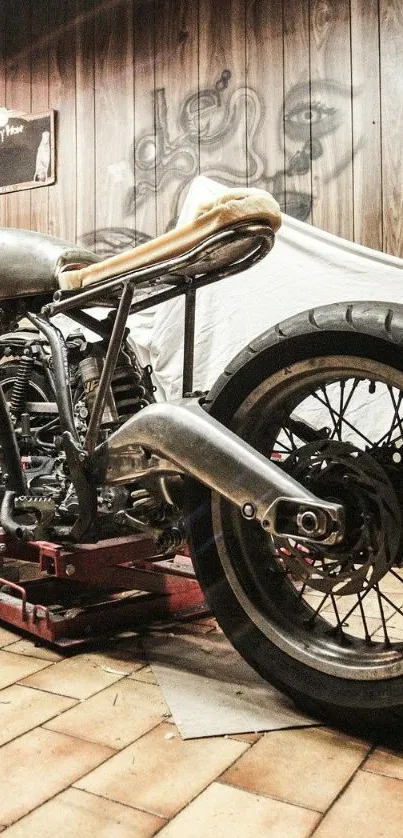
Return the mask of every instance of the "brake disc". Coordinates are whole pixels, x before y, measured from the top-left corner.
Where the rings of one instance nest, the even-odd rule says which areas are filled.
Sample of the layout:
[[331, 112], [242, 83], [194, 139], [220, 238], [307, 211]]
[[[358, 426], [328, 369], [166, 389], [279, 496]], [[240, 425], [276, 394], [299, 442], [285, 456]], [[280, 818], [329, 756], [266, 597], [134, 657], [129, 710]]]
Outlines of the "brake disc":
[[287, 568], [295, 578], [301, 580], [312, 588], [327, 594], [347, 595], [360, 593], [376, 584], [395, 562], [401, 537], [401, 512], [397, 496], [385, 470], [371, 455], [346, 442], [324, 440], [302, 446], [291, 453], [284, 464], [284, 469], [303, 485], [323, 499], [343, 504], [346, 514], [346, 533], [342, 542], [336, 546], [324, 548], [318, 545], [299, 544], [297, 539], [274, 539], [278, 554]]

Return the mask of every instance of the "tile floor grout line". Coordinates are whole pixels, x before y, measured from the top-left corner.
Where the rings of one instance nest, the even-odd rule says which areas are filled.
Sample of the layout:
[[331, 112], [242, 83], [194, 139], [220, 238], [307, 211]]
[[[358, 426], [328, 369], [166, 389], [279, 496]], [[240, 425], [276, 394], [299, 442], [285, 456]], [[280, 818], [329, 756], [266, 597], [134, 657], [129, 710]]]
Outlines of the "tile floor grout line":
[[89, 744], [99, 745], [101, 747], [106, 747], [115, 752], [109, 756], [108, 759], [121, 752], [112, 746], [90, 740], [85, 740], [75, 735], [62, 732], [46, 728], [43, 726], [47, 723], [45, 722], [27, 730], [4, 743], [0, 747], [0, 756], [2, 749], [15, 742], [16, 742], [24, 736], [36, 730], [44, 730], [47, 732], [58, 735], [65, 736], [71, 739], [76, 739], [82, 742], [86, 742]]
[[[62, 731], [56, 731], [51, 728], [46, 728], [47, 721], [37, 726], [37, 727], [57, 733], [63, 733], [63, 735], [68, 735], [79, 740], [79, 741], [112, 748], [116, 751], [116, 754], [122, 753], [124, 750], [140, 740], [144, 736], [154, 730], [163, 723], [167, 723], [165, 719], [162, 719], [154, 724], [140, 736], [120, 748], [110, 745], [105, 745], [105, 743], [84, 737], [77, 734], [66, 734]], [[60, 716], [65, 712], [69, 712], [69, 710], [61, 712]], [[73, 707], [68, 709], [74, 709]]]
[[[115, 797], [108, 796], [98, 793], [92, 792], [88, 792], [92, 794], [101, 800], [106, 801], [111, 801], [111, 802], [126, 806], [128, 808], [134, 810], [142, 811], [143, 813], [157, 817], [162, 820], [166, 819], [165, 820], [165, 825], [177, 815], [175, 814], [169, 819], [166, 818], [160, 813], [150, 809], [143, 809], [138, 806], [134, 806], [128, 803], [122, 803], [122, 801]], [[74, 783], [69, 787], [79, 791], [87, 792], [88, 790], [74, 784], [79, 781], [74, 781]]]
[[366, 755], [340, 790], [331, 803], [322, 815], [312, 832], [306, 838], [314, 838], [316, 832], [323, 822], [326, 817], [351, 784], [353, 780], [379, 745], [376, 741], [370, 747]]
[[[126, 749], [130, 747], [134, 744], [138, 742], [153, 730], [153, 731], [164, 724], [167, 723], [165, 719], [163, 719], [155, 725], [150, 731], [146, 731], [143, 733], [135, 740], [131, 743], [118, 750], [114, 749], [116, 752], [107, 759], [111, 759], [118, 754], [122, 754]], [[88, 774], [92, 773], [92, 771], [97, 769], [92, 769], [86, 774], [79, 778], [80, 781]], [[112, 799], [99, 794], [98, 796], [104, 799]], [[79, 780], [75, 780], [71, 785], [75, 788], [75, 783]], [[114, 802], [121, 802], [117, 800], [114, 800]], [[80, 740], [83, 741], [89, 741], [87, 740]], [[149, 814], [155, 814], [154, 812]], [[93, 743], [96, 744], [101, 744], [99, 743]], [[108, 747], [110, 746], [105, 746]], [[127, 804], [122, 804], [125, 805]], [[130, 807], [133, 808], [135, 807]], [[146, 811], [148, 810], [143, 810]]]
[[[247, 746], [242, 754], [241, 754], [228, 765], [226, 767], [222, 772], [209, 783], [194, 795], [191, 799], [187, 801], [185, 805], [178, 810], [171, 818], [165, 819], [166, 823], [170, 823], [181, 812], [185, 809], [213, 783], [218, 781], [220, 777], [236, 763], [238, 759], [239, 759], [253, 747], [249, 744], [244, 742], [243, 744]], [[157, 812], [145, 809], [140, 810], [148, 814], [154, 815], [162, 819], [164, 816]], [[108, 797], [104, 795], [95, 793], [97, 797], [119, 803], [120, 801], [114, 798]], [[80, 787], [75, 785], [79, 780], [75, 780], [71, 787], [80, 789]], [[164, 719], [160, 724], [155, 726], [154, 730], [166, 723]], [[137, 740], [135, 740], [136, 743], [145, 736], [147, 735], [147, 731]], [[224, 737], [202, 737], [205, 738], [212, 738], [219, 739]], [[88, 774], [97, 769], [93, 769], [89, 772], [87, 772]], [[122, 753], [124, 749], [121, 750], [116, 753]], [[179, 738], [181, 738], [179, 731], [178, 732]], [[153, 834], [157, 835], [160, 830], [158, 832]], [[115, 755], [109, 758], [112, 759]], [[83, 776], [79, 779], [82, 780]], [[133, 808], [139, 808], [137, 807], [130, 807]], [[130, 745], [125, 747], [131, 747]], [[126, 805], [131, 805], [129, 804], [123, 804]]]
[[[68, 785], [60, 789], [38, 805], [33, 806], [33, 808], [25, 812], [21, 817], [16, 819], [12, 823], [4, 825], [6, 830], [10, 828], [35, 811], [45, 804], [57, 797], [58, 795], [67, 790], [74, 787], [73, 782]], [[115, 756], [118, 751], [115, 752], [99, 762], [99, 764], [74, 780], [75, 783], [82, 779], [92, 771], [104, 764], [110, 759]], [[58, 733], [54, 731], [48, 731], [52, 733]], [[66, 734], [59, 734], [65, 736], [69, 736]], [[76, 737], [68, 737], [73, 739]], [[110, 750], [114, 750], [112, 747]]]
[[[220, 779], [225, 772], [235, 765], [237, 761], [243, 757], [245, 753], [247, 753], [254, 746], [244, 742], [243, 744], [247, 745], [243, 753], [241, 754], [235, 759], [216, 777], [209, 783], [198, 792], [179, 809], [167, 822], [170, 823], [180, 814], [184, 811], [202, 794], [214, 783], [220, 782]], [[153, 838], [160, 833], [160, 831], [165, 827], [161, 827], [155, 834], [154, 832]], [[219, 737], [201, 737], [204, 738], [214, 738], [219, 739], [224, 737], [217, 736]]]
[[[125, 804], [120, 801], [115, 800], [111, 798], [106, 798], [101, 795], [98, 795], [85, 789], [77, 788], [72, 784], [60, 790], [37, 806], [25, 813], [10, 824], [0, 824], [0, 834], [5, 831], [19, 823], [34, 812], [39, 810], [48, 803], [55, 799], [60, 795], [69, 790], [78, 791], [90, 795], [99, 799], [115, 803], [131, 811], [137, 811], [157, 817], [162, 820], [164, 819], [159, 815], [155, 813], [152, 813], [147, 810]], [[170, 822], [169, 819], [165, 819], [164, 827]], [[155, 833], [153, 833], [152, 838], [154, 838]]]
[[78, 787], [72, 785], [68, 787], [77, 791], [81, 791], [94, 797], [102, 801], [110, 801], [118, 804], [125, 807], [130, 810], [138, 811], [148, 815], [151, 815], [158, 818], [164, 822], [163, 826], [167, 825], [173, 818], [169, 819], [159, 813], [144, 808], [138, 805], [134, 806], [128, 803], [124, 803], [120, 800], [114, 799], [116, 798], [111, 798], [96, 792]]
[[[42, 659], [42, 662], [46, 665], [43, 666], [35, 672], [22, 676], [23, 678], [27, 678], [37, 674], [56, 665], [56, 662], [45, 661]], [[37, 658], [31, 658], [28, 656], [18, 655], [22, 660], [32, 660], [35, 662], [39, 662], [41, 659]], [[17, 653], [8, 653], [14, 655]], [[0, 650], [1, 652], [6, 650]], [[1, 687], [4, 688], [6, 687]]]
[[40, 660], [47, 664], [47, 666], [51, 666], [61, 662], [62, 661], [57, 661], [47, 660], [43, 658], [39, 658], [34, 655], [29, 655], [15, 652], [8, 647], [15, 644], [9, 644], [9, 646], [3, 647], [0, 648], [0, 652], [6, 652], [10, 654], [17, 655], [23, 660], [31, 660], [38, 661]]
[[[23, 679], [13, 682], [15, 684], [31, 689], [45, 692], [56, 696], [70, 698], [82, 703], [99, 694], [110, 687], [132, 676], [132, 672], [126, 675], [117, 677], [115, 681], [101, 688], [95, 692], [82, 698], [64, 693], [58, 693], [46, 688], [46, 687], [23, 683]], [[27, 678], [32, 676], [24, 676]], [[38, 673], [31, 673], [34, 675]], [[13, 684], [7, 685], [12, 686]]]
[[[81, 654], [87, 654], [78, 652], [74, 654], [63, 654], [45, 646], [37, 647], [62, 655], [58, 660], [52, 660], [33, 654], [28, 654], [14, 650], [10, 648], [25, 639], [20, 637], [18, 641], [13, 641], [12, 643], [0, 648], [0, 651], [6, 651], [12, 654], [18, 655], [23, 659], [32, 659], [36, 661], [38, 660], [46, 662], [50, 665], [55, 665], [79, 658]], [[126, 652], [130, 653], [131, 649], [118, 648], [112, 644], [110, 647], [102, 647], [96, 651], [107, 656], [107, 652]], [[144, 663], [139, 661], [141, 665], [138, 671], [150, 665], [145, 659]], [[91, 652], [87, 652], [89, 655]]]
[[[26, 638], [20, 637], [18, 641], [14, 641], [10, 644], [5, 645], [7, 646], [0, 647], [0, 651], [5, 651], [10, 652], [14, 654], [18, 654], [22, 658], [32, 658], [36, 660], [42, 660], [47, 661], [50, 663], [56, 664], [60, 662], [65, 659], [63, 657], [58, 660], [53, 660], [40, 657], [34, 654], [35, 653], [29, 654], [13, 650], [11, 647], [16, 645]], [[49, 651], [55, 651], [42, 646], [40, 648], [45, 649]]]
[[[54, 731], [50, 729], [45, 728], [44, 725], [58, 717], [63, 714], [69, 710], [74, 709], [71, 707], [66, 710], [61, 711], [45, 721], [46, 722], [39, 723], [31, 727], [19, 734], [8, 740], [0, 745], [0, 755], [2, 749], [8, 745], [20, 739], [25, 735], [35, 730], [40, 729], [50, 730], [50, 732], [55, 733], [59, 733], [59, 731]], [[101, 743], [92, 743], [95, 744], [103, 744]], [[77, 703], [73, 706], [77, 706]], [[72, 738], [78, 738], [77, 736]], [[68, 734], [62, 734], [65, 735], [70, 735]]]
[[230, 788], [233, 787], [239, 790], [244, 791], [263, 798], [272, 800], [307, 811], [314, 812], [322, 816], [322, 811], [300, 803], [279, 797], [273, 794], [268, 794], [267, 792], [255, 791], [250, 789], [246, 789], [245, 787], [232, 782], [231, 783], [220, 778], [217, 782]]

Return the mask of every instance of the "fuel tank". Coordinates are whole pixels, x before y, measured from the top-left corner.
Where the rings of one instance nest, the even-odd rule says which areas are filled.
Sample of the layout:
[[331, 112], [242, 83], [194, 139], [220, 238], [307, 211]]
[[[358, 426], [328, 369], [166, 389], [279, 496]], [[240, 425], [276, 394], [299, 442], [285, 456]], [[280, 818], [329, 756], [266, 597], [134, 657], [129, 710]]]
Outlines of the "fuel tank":
[[77, 269], [101, 260], [96, 254], [79, 245], [61, 240], [35, 232], [18, 229], [0, 228], [0, 300], [36, 295], [51, 294], [58, 289], [58, 276], [60, 269], [66, 265], [70, 265]]

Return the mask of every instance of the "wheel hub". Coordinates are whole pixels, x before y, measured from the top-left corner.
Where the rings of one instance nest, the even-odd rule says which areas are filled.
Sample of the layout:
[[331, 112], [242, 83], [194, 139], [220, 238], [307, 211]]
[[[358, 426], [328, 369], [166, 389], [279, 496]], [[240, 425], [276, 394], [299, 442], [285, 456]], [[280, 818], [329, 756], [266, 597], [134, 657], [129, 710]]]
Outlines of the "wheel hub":
[[[346, 514], [346, 534], [341, 544], [326, 548], [316, 545], [299, 544], [297, 540], [275, 539], [278, 553], [293, 576], [325, 594], [356, 594], [367, 590], [379, 581], [395, 561], [401, 537], [401, 521], [400, 506], [393, 487], [383, 467], [369, 454], [346, 442], [324, 440], [308, 444], [292, 452], [283, 466], [293, 477], [320, 497], [326, 500], [343, 504]], [[300, 518], [299, 524], [301, 535], [308, 536], [314, 522]]]

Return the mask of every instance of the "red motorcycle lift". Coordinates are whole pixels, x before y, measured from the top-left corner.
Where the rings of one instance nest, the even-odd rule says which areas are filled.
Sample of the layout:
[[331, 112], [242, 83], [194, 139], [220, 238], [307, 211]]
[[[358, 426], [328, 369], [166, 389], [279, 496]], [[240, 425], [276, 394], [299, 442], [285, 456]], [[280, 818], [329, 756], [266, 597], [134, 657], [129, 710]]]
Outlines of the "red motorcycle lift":
[[[135, 629], [155, 621], [187, 619], [210, 614], [195, 576], [190, 559], [182, 555], [168, 559], [155, 555], [155, 542], [143, 535], [132, 535], [124, 538], [101, 541], [94, 545], [79, 545], [69, 552], [59, 545], [46, 542], [16, 542], [0, 531], [0, 620], [34, 636], [65, 650], [94, 638], [128, 629]], [[22, 581], [12, 581], [18, 573], [23, 577]]]

